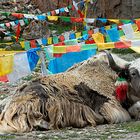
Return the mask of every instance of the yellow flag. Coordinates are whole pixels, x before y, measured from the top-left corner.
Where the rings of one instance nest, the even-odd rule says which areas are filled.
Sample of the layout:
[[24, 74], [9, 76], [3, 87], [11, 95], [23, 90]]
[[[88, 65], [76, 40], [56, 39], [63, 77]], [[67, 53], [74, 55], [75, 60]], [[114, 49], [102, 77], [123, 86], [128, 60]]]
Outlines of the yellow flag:
[[6, 43], [0, 43], [0, 44], [4, 44], [11, 45], [15, 42], [10, 42]]
[[104, 27], [106, 28], [104, 29], [108, 30], [112, 27], [109, 25]]
[[93, 34], [92, 36], [95, 42], [98, 43], [104, 43], [104, 35], [98, 32], [98, 33]]
[[115, 48], [114, 42], [110, 42], [108, 43], [101, 43], [97, 44], [98, 48], [98, 50], [103, 50], [108, 49]]
[[140, 32], [135, 32], [135, 36], [134, 40], [140, 40]]
[[47, 16], [48, 20], [53, 21], [57, 21], [58, 20], [58, 16]]
[[66, 46], [53, 46], [53, 53], [66, 53]]
[[[84, 14], [84, 18], [88, 17], [87, 16], [88, 5], [88, 1], [90, 0], [85, 0], [86, 4], [85, 2], [85, 9]], [[86, 26], [86, 22], [84, 20], [83, 25]]]
[[130, 47], [130, 49], [131, 49], [137, 53], [139, 53], [140, 55], [140, 47]]
[[21, 41], [20, 43], [22, 48], [24, 48], [25, 43], [23, 42], [25, 41]]
[[136, 32], [138, 31], [138, 28], [136, 24], [132, 24], [132, 27], [135, 33]]
[[48, 37], [50, 38], [47, 38], [49, 46], [51, 43], [52, 45], [52, 37]]
[[9, 55], [13, 54], [13, 55], [17, 53], [26, 52], [24, 51], [7, 51], [1, 50], [0, 52], [0, 56], [3, 55]]
[[84, 19], [85, 17], [86, 19], [87, 14], [88, 4], [88, 0], [86, 0], [85, 9]]
[[120, 22], [120, 20], [118, 19], [107, 19], [111, 22], [115, 22], [113, 23], [119, 24]]
[[12, 72], [13, 70], [14, 54], [9, 54], [11, 55], [0, 56], [0, 76], [3, 76]]
[[76, 32], [78, 33], [74, 33], [76, 34], [76, 38], [82, 37], [81, 36], [81, 32]]

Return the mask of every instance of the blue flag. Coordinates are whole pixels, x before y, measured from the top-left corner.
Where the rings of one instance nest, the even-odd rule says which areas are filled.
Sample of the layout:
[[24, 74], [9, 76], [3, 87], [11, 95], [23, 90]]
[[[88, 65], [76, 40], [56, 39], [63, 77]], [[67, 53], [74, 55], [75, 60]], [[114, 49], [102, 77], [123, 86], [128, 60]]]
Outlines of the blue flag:
[[87, 50], [79, 52], [72, 52], [64, 54], [62, 57], [54, 59], [49, 62], [48, 67], [49, 71], [50, 71], [54, 74], [66, 71], [66, 70], [75, 64], [85, 60], [92, 56], [96, 54], [96, 49], [91, 49], [93, 50]]
[[116, 42], [119, 41], [120, 37], [119, 32], [117, 28], [118, 27], [113, 27], [115, 28], [112, 28], [108, 30], [106, 30], [106, 31], [110, 38], [112, 42]]

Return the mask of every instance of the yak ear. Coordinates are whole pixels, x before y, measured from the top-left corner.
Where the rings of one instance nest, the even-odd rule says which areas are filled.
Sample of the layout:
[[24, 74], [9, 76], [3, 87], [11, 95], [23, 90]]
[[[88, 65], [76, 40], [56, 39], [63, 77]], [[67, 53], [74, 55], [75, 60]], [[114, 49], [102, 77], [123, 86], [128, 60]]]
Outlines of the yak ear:
[[[122, 59], [115, 55], [113, 56], [107, 51], [105, 50], [104, 52], [106, 53], [109, 63], [110, 66], [112, 70], [117, 71], [115, 72], [119, 75], [118, 76], [123, 78], [128, 79], [129, 75], [129, 63], [126, 61]], [[121, 63], [120, 64], [120, 65], [117, 64]], [[115, 59], [117, 60], [114, 60]]]

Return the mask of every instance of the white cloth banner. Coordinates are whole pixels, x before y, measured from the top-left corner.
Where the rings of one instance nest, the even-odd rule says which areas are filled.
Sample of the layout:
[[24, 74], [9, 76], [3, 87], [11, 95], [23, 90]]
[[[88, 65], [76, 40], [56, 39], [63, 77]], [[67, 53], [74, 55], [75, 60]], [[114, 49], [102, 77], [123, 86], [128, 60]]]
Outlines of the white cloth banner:
[[133, 39], [135, 36], [134, 31], [132, 27], [132, 24], [130, 23], [128, 24], [126, 24], [122, 25], [122, 29], [125, 34], [126, 38], [129, 39]]
[[94, 33], [98, 33], [99, 32], [99, 28], [95, 28], [97, 29], [94, 29]]
[[70, 33], [68, 32], [66, 32], [61, 35], [64, 35], [65, 39], [65, 40], [69, 40]]
[[59, 14], [59, 9], [57, 9], [55, 10], [56, 14]]
[[85, 42], [81, 42], [77, 44], [80, 46], [85, 45]]
[[140, 47], [140, 40], [132, 40], [131, 43], [132, 47]]
[[66, 7], [64, 8], [65, 12], [69, 12], [69, 9]]
[[10, 23], [12, 27], [16, 26], [15, 22], [13, 21], [11, 22]]
[[21, 53], [15, 54], [14, 59], [14, 65], [13, 72], [7, 75], [9, 80], [9, 82], [15, 82], [21, 78], [26, 76], [30, 74], [31, 74], [31, 72], [28, 60], [28, 59], [26, 51], [25, 53]]
[[37, 16], [36, 16], [32, 14], [24, 14], [24, 17], [28, 19], [38, 19]]
[[73, 0], [73, 6], [74, 6], [77, 11], [78, 9], [78, 4]]
[[19, 20], [20, 25], [22, 26], [26, 25], [25, 24], [23, 20]]
[[36, 40], [40, 46], [41, 44], [42, 46], [42, 39], [36, 39]]
[[87, 23], [94, 23], [95, 19], [90, 18], [86, 18], [83, 20]]

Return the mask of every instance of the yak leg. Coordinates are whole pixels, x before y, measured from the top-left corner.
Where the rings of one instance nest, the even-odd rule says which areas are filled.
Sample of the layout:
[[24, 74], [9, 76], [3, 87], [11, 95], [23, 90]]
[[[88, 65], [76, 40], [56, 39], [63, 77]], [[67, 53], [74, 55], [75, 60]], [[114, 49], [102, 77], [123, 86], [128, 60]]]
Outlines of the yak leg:
[[138, 101], [133, 105], [128, 109], [128, 110], [131, 116], [138, 120], [140, 119], [140, 101]]
[[117, 103], [111, 103], [111, 101], [109, 102], [104, 103], [100, 110], [100, 112], [107, 121], [109, 123], [118, 123], [125, 122], [130, 120], [130, 116], [126, 110], [122, 108], [119, 104], [117, 106]]

